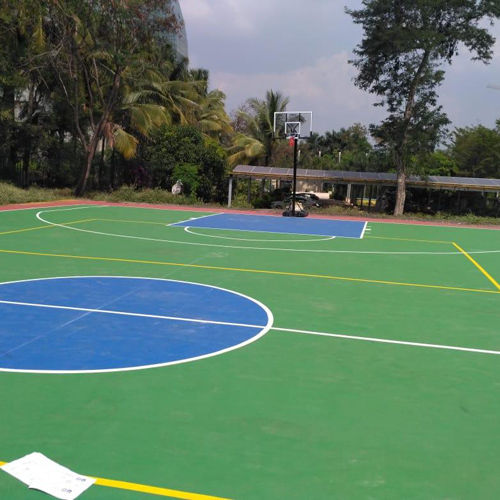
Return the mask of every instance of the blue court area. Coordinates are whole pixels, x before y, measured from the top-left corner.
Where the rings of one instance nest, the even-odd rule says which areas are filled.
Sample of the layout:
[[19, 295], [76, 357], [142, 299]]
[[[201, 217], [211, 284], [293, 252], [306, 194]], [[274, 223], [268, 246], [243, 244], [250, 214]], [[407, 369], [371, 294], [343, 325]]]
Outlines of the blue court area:
[[226, 290], [200, 284], [158, 279], [118, 277], [68, 277], [17, 282], [0, 284], [0, 370], [45, 371], [97, 371], [129, 369], [182, 362], [212, 355], [244, 345], [263, 335], [271, 326], [272, 316], [265, 306], [245, 296]]
[[367, 222], [291, 217], [237, 214], [221, 213], [208, 216], [195, 218], [172, 224], [172, 226], [213, 229], [292, 234], [325, 236], [351, 238], [362, 238]]

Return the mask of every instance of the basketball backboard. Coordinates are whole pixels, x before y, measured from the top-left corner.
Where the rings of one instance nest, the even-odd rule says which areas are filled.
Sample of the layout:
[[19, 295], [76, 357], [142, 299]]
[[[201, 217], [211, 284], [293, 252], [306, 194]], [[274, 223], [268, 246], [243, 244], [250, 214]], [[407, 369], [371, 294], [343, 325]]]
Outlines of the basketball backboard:
[[312, 133], [312, 111], [287, 111], [285, 112], [275, 112], [274, 115], [273, 131], [275, 137], [282, 137], [286, 138], [295, 137], [299, 139], [306, 139], [310, 137]]

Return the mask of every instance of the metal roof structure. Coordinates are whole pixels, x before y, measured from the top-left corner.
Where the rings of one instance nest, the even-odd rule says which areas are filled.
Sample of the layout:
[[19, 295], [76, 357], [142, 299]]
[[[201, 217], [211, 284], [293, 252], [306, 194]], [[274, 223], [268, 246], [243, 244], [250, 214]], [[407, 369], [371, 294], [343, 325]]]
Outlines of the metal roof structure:
[[[397, 177], [395, 173], [360, 172], [331, 170], [297, 169], [297, 180], [311, 180], [327, 182], [334, 184], [348, 184], [375, 185], [396, 186]], [[407, 187], [434, 189], [468, 191], [487, 191], [500, 192], [500, 179], [436, 176], [407, 176]], [[262, 179], [267, 178], [283, 180], [293, 180], [293, 169], [244, 165], [238, 165], [233, 170], [232, 175], [239, 177]]]

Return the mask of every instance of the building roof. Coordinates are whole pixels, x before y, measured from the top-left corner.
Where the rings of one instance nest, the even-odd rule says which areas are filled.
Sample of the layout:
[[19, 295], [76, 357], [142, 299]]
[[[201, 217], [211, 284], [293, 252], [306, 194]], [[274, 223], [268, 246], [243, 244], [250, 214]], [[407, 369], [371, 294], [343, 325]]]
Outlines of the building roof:
[[[331, 170], [297, 169], [297, 180], [311, 180], [341, 184], [371, 184], [391, 186], [396, 184], [397, 177], [395, 173], [359, 172], [349, 171]], [[450, 190], [477, 191], [500, 191], [500, 179], [436, 176], [407, 176], [407, 186], [424, 188]], [[237, 165], [233, 171], [233, 175], [241, 177], [254, 178], [268, 178], [284, 180], [293, 180], [293, 169], [244, 165]]]

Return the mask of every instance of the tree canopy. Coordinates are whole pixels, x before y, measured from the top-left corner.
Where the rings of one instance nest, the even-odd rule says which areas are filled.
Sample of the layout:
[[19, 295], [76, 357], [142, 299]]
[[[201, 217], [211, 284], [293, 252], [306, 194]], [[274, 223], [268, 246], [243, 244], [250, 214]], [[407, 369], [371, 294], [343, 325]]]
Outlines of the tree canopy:
[[398, 176], [398, 188], [395, 214], [401, 214], [404, 209], [406, 178], [412, 154], [433, 150], [442, 137], [443, 129], [449, 122], [438, 103], [437, 89], [444, 78], [443, 63], [450, 64], [462, 45], [468, 49], [475, 59], [485, 62], [490, 60], [495, 39], [484, 26], [483, 20], [497, 18], [500, 14], [500, 3], [488, 0], [365, 0], [360, 10], [347, 10], [355, 23], [362, 26], [364, 33], [362, 41], [353, 52], [357, 58], [350, 62], [358, 69], [355, 85], [380, 97], [377, 105], [386, 107], [388, 116], [379, 126], [372, 126], [372, 134], [392, 152]]

